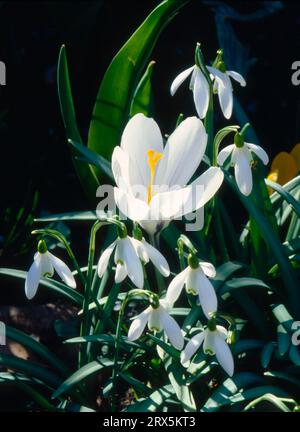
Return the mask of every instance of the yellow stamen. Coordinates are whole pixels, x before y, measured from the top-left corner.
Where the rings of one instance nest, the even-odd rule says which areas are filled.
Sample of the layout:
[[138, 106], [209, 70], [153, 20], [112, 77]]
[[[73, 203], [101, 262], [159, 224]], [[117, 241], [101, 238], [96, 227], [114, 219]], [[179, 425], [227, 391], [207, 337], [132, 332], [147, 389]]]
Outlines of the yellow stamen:
[[151, 149], [147, 151], [148, 158], [148, 162], [150, 169], [150, 180], [148, 188], [148, 204], [149, 204], [152, 198], [152, 190], [155, 172], [155, 169], [158, 162], [162, 157], [164, 155], [161, 153], [155, 152], [155, 151]]

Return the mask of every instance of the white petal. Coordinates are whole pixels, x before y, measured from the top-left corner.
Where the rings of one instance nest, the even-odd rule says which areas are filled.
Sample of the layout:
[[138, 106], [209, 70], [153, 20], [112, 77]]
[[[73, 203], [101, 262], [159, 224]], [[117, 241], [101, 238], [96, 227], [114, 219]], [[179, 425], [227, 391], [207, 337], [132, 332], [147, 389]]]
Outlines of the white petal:
[[245, 142], [244, 144], [260, 158], [265, 165], [267, 165], [269, 161], [269, 158], [267, 154], [263, 148], [259, 146], [254, 144], [248, 143]]
[[212, 263], [206, 262], [202, 262], [201, 260], [200, 265], [201, 267], [206, 276], [213, 278], [216, 276], [216, 270]]
[[34, 260], [27, 274], [25, 282], [25, 292], [26, 296], [29, 300], [33, 298], [35, 296], [39, 283], [41, 275], [40, 254], [34, 259]]
[[140, 314], [135, 318], [130, 326], [128, 333], [128, 338], [131, 342], [139, 338], [143, 332], [148, 320], [151, 309], [149, 306], [147, 309], [146, 309]]
[[125, 265], [123, 264], [117, 263], [115, 274], [115, 282], [117, 283], [121, 283], [127, 276], [127, 270]]
[[218, 95], [220, 104], [223, 114], [226, 119], [230, 119], [230, 118], [232, 114], [233, 105], [233, 101], [232, 88], [230, 80], [225, 74], [223, 82], [219, 82], [218, 89]]
[[182, 350], [184, 343], [184, 339], [180, 328], [178, 324], [173, 317], [172, 317], [162, 308], [160, 308], [161, 322], [164, 330], [169, 340], [174, 347], [179, 350]]
[[49, 258], [47, 253], [43, 254], [39, 254], [40, 256], [41, 277], [52, 277], [54, 273], [54, 269], [50, 259]]
[[184, 349], [181, 354], [181, 363], [184, 364], [188, 362], [192, 357], [197, 350], [199, 349], [203, 342], [205, 336], [205, 332], [202, 331], [202, 332], [194, 336], [188, 343]]
[[213, 355], [215, 354], [215, 350], [214, 337], [216, 332], [215, 331], [211, 331], [207, 329], [205, 331], [205, 335], [203, 347], [204, 353], [209, 355]]
[[123, 214], [130, 219], [134, 221], [148, 220], [149, 208], [148, 204], [140, 199], [134, 197], [131, 193], [127, 193], [123, 190], [119, 188], [115, 187], [114, 190], [114, 195], [115, 201], [118, 207]]
[[242, 75], [234, 71], [226, 71], [227, 75], [229, 75], [231, 77], [236, 81], [243, 87], [246, 86], [246, 82]]
[[106, 270], [107, 269], [110, 257], [117, 242], [118, 241], [114, 241], [102, 254], [99, 260], [97, 268], [99, 277], [101, 278]]
[[174, 80], [171, 85], [170, 92], [172, 96], [174, 95], [179, 87], [192, 72], [193, 71], [195, 66], [193, 66], [189, 68], [180, 73]]
[[201, 269], [197, 268], [198, 269], [193, 269], [189, 267], [188, 268], [185, 285], [186, 289], [187, 292], [193, 294], [193, 295], [197, 295], [199, 291], [199, 281], [198, 274]]
[[130, 181], [133, 186], [134, 184], [147, 187], [150, 180], [150, 169], [148, 163], [147, 151], [151, 149], [162, 154], [163, 150], [163, 139], [159, 128], [156, 122], [151, 118], [146, 117], [144, 114], [140, 113], [134, 116], [127, 124], [122, 135], [121, 144], [121, 148], [128, 154], [132, 164], [129, 171]]
[[[127, 236], [126, 238], [119, 240], [117, 246], [118, 254], [125, 264], [129, 278], [130, 278], [134, 285], [141, 289], [143, 288], [144, 280], [143, 270], [142, 265], [130, 240]], [[117, 255], [117, 250], [116, 253]]]
[[52, 254], [48, 251], [47, 254], [54, 268], [65, 284], [66, 283], [69, 287], [74, 288], [76, 288], [76, 282], [74, 277], [71, 271], [67, 265], [60, 259]]
[[161, 307], [160, 307], [156, 309], [151, 308], [151, 311], [149, 315], [148, 323], [148, 327], [150, 331], [154, 331], [159, 332], [163, 330], [161, 319]]
[[171, 282], [167, 290], [166, 299], [168, 303], [173, 305], [175, 303], [179, 296], [182, 290], [187, 276], [188, 268], [186, 268], [186, 269], [179, 273]]
[[209, 280], [204, 274], [201, 269], [198, 273], [198, 283], [199, 285], [198, 290], [199, 300], [204, 313], [209, 320], [210, 316], [217, 311], [218, 303], [217, 297], [213, 286]]
[[226, 328], [222, 326], [218, 325], [216, 327], [218, 331], [220, 336], [225, 340], [227, 339], [228, 332]]
[[130, 240], [139, 258], [146, 263], [150, 262], [149, 261], [149, 257], [148, 253], [144, 240], [140, 241], [136, 239], [129, 237]]
[[219, 363], [229, 376], [232, 376], [234, 372], [234, 364], [233, 357], [231, 351], [229, 347], [222, 337], [216, 332], [215, 331], [214, 338], [214, 346], [217, 359]]
[[217, 158], [218, 165], [222, 166], [223, 165], [225, 161], [229, 156], [232, 152], [235, 146], [236, 145], [233, 144], [229, 145], [220, 151]]
[[193, 188], [192, 189], [192, 193], [190, 197], [189, 205], [186, 207], [190, 207], [190, 212], [202, 207], [213, 197], [220, 187], [224, 179], [224, 175], [221, 169], [216, 167], [211, 167], [197, 178], [189, 187]]
[[112, 170], [117, 186], [122, 189], [127, 190], [130, 184], [129, 173], [129, 157], [127, 153], [120, 147], [116, 146], [113, 151], [111, 164]]
[[169, 137], [162, 157], [157, 168], [154, 184], [158, 184], [171, 186], [175, 185], [181, 187], [186, 185], [198, 167], [201, 161], [205, 151], [207, 143], [207, 135], [205, 129], [201, 120], [196, 117], [189, 117], [180, 123], [180, 124]]
[[206, 114], [208, 109], [209, 101], [209, 85], [205, 77], [201, 71], [200, 68], [197, 68], [197, 72], [195, 73], [193, 91], [194, 102], [195, 104], [196, 110], [201, 120], [202, 119], [206, 116]]
[[154, 196], [151, 201], [150, 206], [150, 213], [152, 213], [152, 208], [155, 214], [156, 213], [159, 208], [160, 218], [162, 220], [170, 220], [176, 217], [180, 217], [182, 215], [192, 211], [190, 208], [189, 204], [191, 201], [191, 197], [192, 191], [190, 187], [187, 187], [176, 190], [172, 190], [168, 192], [159, 193]]
[[146, 249], [149, 258], [157, 269], [158, 269], [163, 276], [168, 277], [170, 274], [170, 269], [168, 263], [165, 258], [158, 250], [148, 243], [147, 243], [145, 239], [143, 239], [143, 243]]
[[247, 196], [251, 193], [252, 189], [252, 173], [249, 161], [246, 153], [243, 148], [234, 150], [235, 162], [235, 178], [238, 186], [241, 192], [242, 193]]

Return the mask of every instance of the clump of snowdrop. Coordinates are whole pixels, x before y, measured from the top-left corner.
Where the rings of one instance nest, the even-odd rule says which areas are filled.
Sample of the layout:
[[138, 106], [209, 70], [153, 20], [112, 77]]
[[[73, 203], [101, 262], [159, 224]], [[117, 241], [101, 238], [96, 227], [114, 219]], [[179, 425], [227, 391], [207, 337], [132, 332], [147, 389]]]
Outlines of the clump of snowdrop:
[[198, 296], [200, 304], [206, 317], [209, 318], [217, 311], [218, 303], [216, 294], [213, 286], [209, 279], [215, 277], [216, 271], [213, 265], [208, 262], [201, 262], [194, 254], [190, 254], [188, 258], [188, 267], [177, 275], [170, 284], [167, 291], [166, 299], [171, 303], [175, 303], [179, 296], [185, 284], [186, 292]]
[[27, 274], [25, 282], [25, 294], [28, 299], [32, 299], [36, 294], [41, 277], [52, 277], [55, 270], [61, 278], [65, 284], [72, 288], [76, 288], [76, 282], [74, 276], [69, 268], [62, 260], [58, 258], [48, 251], [47, 246], [44, 240], [40, 240], [38, 244], [37, 251], [34, 256], [34, 260]]
[[184, 349], [181, 354], [181, 361], [184, 366], [188, 365], [188, 362], [203, 344], [203, 349], [204, 353], [212, 356], [215, 355], [219, 363], [229, 376], [232, 376], [234, 372], [234, 363], [231, 351], [226, 341], [228, 333], [226, 329], [223, 326], [217, 325], [215, 319], [211, 319], [207, 324], [207, 328], [191, 338]]
[[231, 157], [230, 159], [231, 163], [234, 167], [235, 173], [235, 178], [240, 191], [247, 196], [251, 193], [253, 184], [252, 173], [251, 167], [253, 159], [252, 153], [256, 154], [257, 157], [266, 165], [268, 164], [269, 160], [268, 156], [264, 149], [257, 145], [250, 143], [245, 142], [241, 133], [236, 132], [234, 139], [234, 144], [229, 145], [220, 151], [219, 155], [217, 160], [219, 165], [223, 165], [229, 156]]

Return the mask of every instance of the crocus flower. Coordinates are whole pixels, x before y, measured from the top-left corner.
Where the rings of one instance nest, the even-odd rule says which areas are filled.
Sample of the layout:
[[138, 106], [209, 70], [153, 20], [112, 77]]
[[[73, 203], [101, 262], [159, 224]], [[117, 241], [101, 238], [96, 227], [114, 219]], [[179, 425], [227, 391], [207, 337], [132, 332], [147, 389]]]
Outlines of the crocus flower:
[[157, 307], [152, 306], [148, 306], [142, 313], [135, 317], [129, 329], [128, 334], [128, 339], [131, 341], [137, 340], [143, 332], [147, 324], [150, 331], [160, 332], [164, 331], [169, 340], [174, 347], [180, 351], [183, 347], [184, 343], [184, 339], [180, 328], [174, 318], [169, 315], [168, 310], [171, 306], [165, 299], [161, 299], [163, 300], [159, 300]]
[[207, 277], [213, 278], [216, 274], [215, 268], [211, 263], [199, 261], [195, 256], [190, 255], [188, 260], [189, 266], [175, 277], [170, 284], [167, 290], [166, 298], [168, 302], [173, 303], [177, 300], [185, 284], [185, 287], [187, 292], [198, 296], [200, 304], [206, 317], [210, 318], [217, 310], [218, 303], [216, 294], [213, 286]]
[[232, 376], [234, 371], [234, 363], [232, 354], [230, 349], [226, 341], [227, 335], [227, 331], [224, 327], [217, 325], [212, 325], [213, 331], [208, 328], [197, 334], [198, 335], [193, 336], [184, 349], [181, 354], [181, 361], [184, 366], [201, 346], [203, 343], [203, 349], [205, 354], [215, 355], [219, 363], [229, 376]]
[[[181, 84], [191, 75], [190, 84], [189, 86], [193, 93], [194, 101], [198, 116], [202, 119], [206, 116], [209, 103], [209, 85], [204, 75], [199, 66], [194, 65], [179, 74], [172, 83], [170, 92], [172, 96], [174, 95]], [[244, 78], [238, 73], [231, 70], [223, 72], [215, 67], [206, 66], [210, 74], [211, 81], [214, 81], [213, 86], [213, 90], [218, 96], [220, 104], [223, 114], [226, 119], [230, 118], [232, 114], [233, 102], [233, 91], [230, 77], [239, 82], [242, 87], [246, 85]]]
[[169, 137], [165, 147], [163, 145], [163, 139], [157, 123], [139, 112], [130, 120], [125, 128], [122, 137], [121, 146], [115, 147], [112, 158], [112, 169], [117, 186], [114, 190], [115, 201], [121, 212], [130, 219], [139, 223], [148, 233], [153, 234], [167, 226], [172, 219], [181, 217], [202, 207], [209, 201], [219, 188], [223, 180], [223, 173], [218, 167], [211, 167], [190, 184], [186, 186], [198, 167], [204, 154], [207, 142], [207, 135], [201, 120], [195, 117], [188, 118], [181, 123]]
[[60, 259], [55, 256], [47, 250], [46, 244], [42, 239], [38, 245], [38, 250], [34, 256], [34, 260], [27, 274], [25, 284], [25, 293], [27, 298], [31, 299], [35, 296], [41, 277], [52, 277], [55, 269], [65, 284], [72, 288], [76, 288], [76, 282], [72, 273], [68, 266]]
[[253, 144], [245, 142], [240, 134], [236, 133], [234, 140], [234, 144], [228, 146], [221, 150], [218, 156], [218, 164], [223, 165], [226, 159], [231, 155], [231, 162], [234, 166], [235, 170], [235, 178], [238, 186], [241, 192], [242, 193], [247, 196], [251, 193], [253, 184], [252, 177], [252, 173], [251, 166], [253, 158], [252, 155], [252, 151], [267, 166], [269, 159], [267, 154], [260, 146]]

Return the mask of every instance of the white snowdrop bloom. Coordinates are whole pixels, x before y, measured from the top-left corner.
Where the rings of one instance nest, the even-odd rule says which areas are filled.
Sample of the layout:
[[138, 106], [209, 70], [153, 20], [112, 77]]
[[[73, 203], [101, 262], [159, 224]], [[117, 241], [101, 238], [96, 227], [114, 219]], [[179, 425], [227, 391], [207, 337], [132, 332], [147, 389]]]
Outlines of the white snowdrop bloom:
[[184, 349], [181, 354], [181, 361], [183, 365], [186, 365], [192, 357], [201, 346], [203, 343], [203, 349], [205, 353], [211, 355], [215, 355], [219, 363], [229, 376], [232, 376], [234, 372], [234, 363], [232, 354], [230, 349], [226, 341], [227, 335], [227, 331], [224, 327], [217, 325], [213, 325], [211, 330], [208, 328], [199, 333], [191, 338]]
[[170, 274], [170, 269], [168, 263], [163, 255], [154, 247], [146, 241], [144, 237], [140, 240], [132, 239], [133, 244], [135, 248], [136, 252], [140, 259], [147, 263], [151, 261], [152, 263], [159, 271], [163, 276], [168, 277]]
[[38, 245], [38, 253], [37, 251], [34, 257], [34, 260], [27, 274], [25, 282], [25, 293], [27, 298], [31, 299], [35, 296], [41, 277], [53, 277], [54, 269], [66, 285], [72, 288], [76, 288], [76, 282], [74, 277], [71, 271], [67, 265], [60, 259], [55, 256], [47, 250], [46, 244], [42, 239]]
[[139, 113], [130, 120], [124, 130], [121, 141], [121, 145], [115, 148], [112, 157], [112, 170], [117, 186], [114, 190], [115, 201], [121, 212], [130, 219], [139, 223], [149, 234], [153, 234], [167, 226], [172, 219], [179, 218], [204, 206], [213, 196], [219, 188], [223, 180], [223, 171], [216, 167], [211, 167], [189, 185], [187, 185], [202, 160], [207, 144], [207, 135], [201, 120], [195, 117], [190, 117], [184, 120], [169, 137], [164, 148], [163, 139], [159, 127], [155, 121]]
[[257, 145], [250, 143], [244, 142], [242, 137], [238, 132], [234, 139], [235, 143], [227, 146], [221, 150], [218, 156], [218, 164], [222, 166], [227, 158], [231, 155], [231, 162], [234, 167], [235, 173], [235, 178], [240, 191], [247, 196], [251, 193], [253, 184], [252, 173], [251, 167], [253, 159], [252, 152], [266, 165], [268, 164], [269, 160], [268, 156], [264, 149]]
[[171, 282], [167, 290], [166, 298], [168, 302], [173, 303], [177, 300], [185, 284], [185, 287], [187, 292], [198, 296], [200, 304], [206, 317], [209, 318], [217, 311], [218, 303], [216, 294], [213, 286], [207, 277], [213, 278], [216, 274], [216, 271], [214, 267], [211, 263], [199, 261], [195, 256], [190, 255], [188, 260], [189, 266], [175, 277]]
[[164, 331], [170, 342], [176, 349], [181, 350], [184, 344], [184, 340], [182, 332], [179, 326], [173, 317], [169, 316], [168, 309], [172, 306], [164, 299], [159, 300], [158, 307], [148, 306], [144, 311], [134, 318], [133, 322], [130, 326], [128, 333], [128, 339], [131, 341], [137, 340], [143, 332], [147, 324], [150, 331], [160, 332]]

